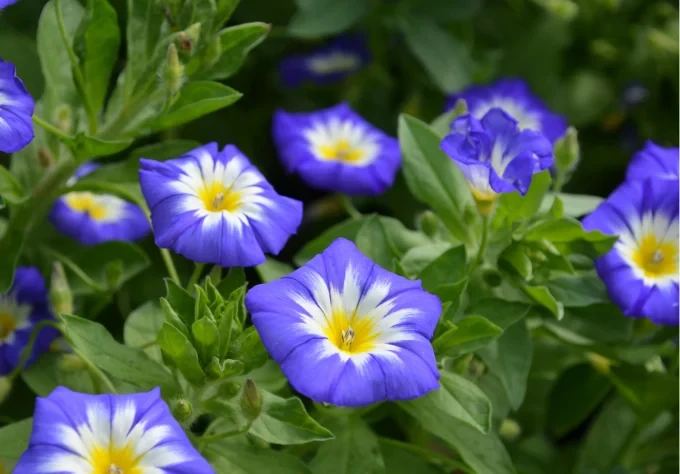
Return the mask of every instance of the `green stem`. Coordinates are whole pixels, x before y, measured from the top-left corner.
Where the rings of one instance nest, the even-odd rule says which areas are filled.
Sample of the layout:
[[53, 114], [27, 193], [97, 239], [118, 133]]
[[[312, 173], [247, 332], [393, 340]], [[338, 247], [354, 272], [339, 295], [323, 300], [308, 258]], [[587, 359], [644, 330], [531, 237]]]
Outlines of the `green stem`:
[[209, 442], [235, 436], [246, 433], [252, 426], [252, 422], [249, 422], [245, 427], [234, 430], [219, 433], [211, 435], [205, 435], [200, 438], [202, 442]]
[[20, 374], [33, 351], [33, 347], [40, 331], [46, 327], [53, 327], [61, 331], [63, 330], [57, 322], [49, 320], [43, 320], [36, 324], [33, 329], [28, 343], [22, 350], [20, 360], [8, 377], [11, 382]]
[[482, 219], [482, 236], [479, 248], [475, 260], [472, 265], [470, 270], [470, 274], [472, 274], [482, 262], [483, 260], [486, 249], [488, 239], [489, 227], [489, 217], [485, 215]]
[[83, 360], [91, 374], [97, 378], [102, 382], [106, 389], [108, 393], [117, 394], [117, 390], [111, 381], [105, 373], [100, 369], [91, 361], [87, 357], [84, 353], [75, 347], [72, 346], [72, 349], [75, 354]]
[[90, 135], [95, 135], [97, 132], [97, 114], [86, 92], [85, 85], [85, 81], [79, 63], [78, 59], [73, 49], [66, 30], [63, 17], [60, 0], [56, 0], [55, 7], [58, 26], [62, 39], [67, 51], [72, 68], [74, 78], [79, 89], [80, 90], [88, 121], [88, 130]]
[[179, 286], [181, 286], [181, 282], [175, 266], [170, 253], [167, 249], [159, 248], [160, 252], [163, 259], [169, 275], [172, 280]]
[[442, 454], [408, 443], [384, 437], [379, 437], [380, 443], [391, 445], [395, 447], [409, 451], [428, 460], [436, 460], [447, 465], [453, 469], [459, 469], [469, 473], [471, 472], [469, 467], [459, 461], [450, 458]]
[[362, 219], [363, 215], [361, 213], [353, 204], [348, 196], [344, 195], [339, 195], [339, 199], [341, 204], [343, 208], [351, 218], [357, 220]]
[[191, 292], [191, 290], [193, 287], [198, 281], [203, 271], [205, 264], [200, 263], [196, 263], [195, 268], [187, 284], [187, 291]]
[[40, 126], [46, 130], [56, 135], [61, 138], [67, 139], [71, 139], [71, 137], [63, 131], [50, 123], [35, 115], [32, 118], [34, 123]]

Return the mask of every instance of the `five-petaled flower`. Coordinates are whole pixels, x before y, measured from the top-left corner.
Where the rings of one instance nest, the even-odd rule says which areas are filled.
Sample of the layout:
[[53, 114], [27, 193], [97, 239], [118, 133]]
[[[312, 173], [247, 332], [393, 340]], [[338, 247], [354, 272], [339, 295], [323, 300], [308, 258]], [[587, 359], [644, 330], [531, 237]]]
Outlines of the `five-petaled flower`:
[[[35, 106], [34, 100], [25, 87], [23, 83], [16, 75], [15, 65], [0, 59], [0, 152], [13, 153], [22, 149], [33, 140], [34, 134], [32, 119]], [[0, 1], [0, 8], [7, 5]]]
[[[50, 213], [49, 218], [55, 228], [84, 245], [95, 245], [110, 241], [136, 241], [145, 237], [150, 231], [150, 226], [144, 211], [138, 206], [113, 195], [94, 193], [86, 191], [73, 191], [67, 193], [56, 201]], [[74, 185], [78, 179], [94, 171], [99, 166], [93, 163], [88, 163], [81, 166], [69, 180], [66, 185]]]
[[624, 182], [594, 212], [584, 219], [583, 224], [587, 230], [598, 229], [605, 233], [620, 236], [613, 249], [595, 262], [598, 273], [606, 285], [611, 298], [621, 309], [625, 315], [632, 317], [645, 317], [658, 324], [677, 325], [679, 308], [678, 243], [679, 238], [678, 215], [678, 180], [649, 179]]
[[439, 299], [423, 290], [420, 281], [412, 281], [385, 270], [366, 257], [348, 240], [338, 239], [304, 266], [279, 280], [256, 286], [246, 295], [246, 306], [252, 316], [252, 321], [270, 354], [278, 362], [294, 389], [316, 401], [342, 406], [361, 406], [386, 400], [406, 400], [419, 397], [439, 386], [439, 375], [430, 341], [442, 310]]
[[215, 142], [195, 149], [180, 158], [163, 162], [142, 159], [139, 173], [142, 190], [150, 209], [156, 244], [162, 248], [169, 248], [195, 262], [216, 264], [223, 267], [259, 265], [266, 260], [265, 253], [278, 254], [292, 234], [296, 232], [302, 218], [302, 202], [278, 195], [263, 176], [235, 146], [229, 144], [220, 152]]
[[[0, 295], [0, 375], [7, 375], [15, 369], [21, 360], [23, 351], [28, 345], [35, 326], [42, 321], [54, 319], [50, 307], [44, 279], [36, 267], [18, 267], [15, 271], [13, 283], [8, 292]], [[25, 365], [30, 365], [41, 354], [49, 350], [50, 345], [57, 335], [58, 331], [50, 327], [40, 329]]]
[[365, 36], [359, 35], [347, 35], [342, 36], [323, 46], [309, 53], [290, 57], [282, 60], [279, 66], [279, 70], [282, 82], [286, 87], [295, 88], [307, 81], [319, 84], [327, 84], [340, 81], [351, 74], [358, 71], [371, 61], [371, 56], [366, 44]]
[[493, 108], [480, 120], [469, 114], [457, 118], [451, 125], [451, 133], [444, 138], [441, 144], [442, 150], [450, 156], [466, 177], [476, 201], [480, 203], [493, 202], [499, 194], [516, 191], [523, 195], [528, 191], [534, 174], [550, 167], [553, 163], [552, 145], [541, 133], [533, 130], [520, 130], [517, 121], [504, 111], [498, 108]]
[[370, 124], [353, 111], [345, 102], [333, 107], [309, 113], [290, 113], [280, 110], [275, 113], [273, 127], [274, 138], [281, 160], [288, 171], [298, 174], [309, 186], [320, 190], [339, 192], [351, 195], [379, 195], [391, 187], [401, 163], [401, 156], [398, 141]]
[[60, 386], [47, 397], [37, 399], [31, 435], [28, 450], [23, 454], [14, 470], [16, 474], [215, 474], [214, 470], [191, 444], [177, 421], [173, 418], [167, 405], [160, 397], [160, 390], [129, 395], [90, 395], [73, 392]]
[[627, 180], [636, 180], [649, 178], [675, 180], [679, 180], [679, 169], [680, 151], [678, 147], [665, 148], [658, 145], [651, 141], [647, 141], [644, 148], [635, 154], [628, 167], [626, 177]]
[[480, 119], [492, 108], [500, 108], [504, 110], [517, 121], [520, 130], [532, 130], [539, 131], [553, 143], [558, 139], [563, 136], [567, 129], [568, 123], [564, 117], [551, 111], [540, 98], [535, 95], [527, 83], [521, 79], [513, 78], [511, 79], [501, 79], [492, 84], [471, 86], [463, 91], [449, 97], [446, 107], [448, 109], [453, 108], [457, 100], [462, 99], [466, 101], [469, 113], [475, 118]]

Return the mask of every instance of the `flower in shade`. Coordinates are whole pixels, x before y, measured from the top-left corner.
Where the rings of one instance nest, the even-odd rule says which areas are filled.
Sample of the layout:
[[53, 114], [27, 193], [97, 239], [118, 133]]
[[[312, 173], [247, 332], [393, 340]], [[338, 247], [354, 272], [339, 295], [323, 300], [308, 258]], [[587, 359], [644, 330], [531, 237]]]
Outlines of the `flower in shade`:
[[77, 393], [59, 386], [46, 398], [37, 398], [29, 446], [17, 463], [14, 474], [215, 474], [213, 469], [191, 444], [179, 424], [172, 416], [158, 389], [149, 392], [129, 395], [92, 395]]
[[[33, 99], [26, 89], [23, 83], [16, 75], [15, 65], [0, 59], [0, 152], [11, 153], [21, 150], [32, 141], [34, 134], [32, 120], [35, 104]], [[0, 0], [0, 8], [8, 4]]]
[[341, 406], [360, 406], [387, 400], [406, 400], [416, 398], [438, 387], [439, 374], [430, 341], [442, 309], [439, 299], [423, 290], [420, 281], [412, 281], [385, 270], [366, 257], [350, 242], [344, 239], [337, 239], [326, 250], [299, 269], [279, 280], [256, 286], [248, 292], [245, 302], [254, 324], [267, 350], [278, 363], [294, 389], [316, 401]]
[[450, 96], [447, 102], [446, 109], [452, 109], [458, 99], [463, 99], [467, 102], [469, 114], [480, 120], [491, 108], [501, 108], [518, 121], [519, 129], [524, 130], [533, 130], [541, 132], [553, 143], [565, 133], [568, 125], [566, 119], [561, 115], [551, 112], [547, 106], [532, 91], [528, 84], [520, 79], [501, 79], [490, 85], [472, 86], [457, 94]]
[[18, 2], [18, 0], [0, 0], [0, 9], [2, 9], [6, 7], [14, 4]]
[[498, 194], [516, 191], [523, 195], [528, 191], [533, 175], [552, 166], [553, 162], [552, 146], [548, 139], [539, 132], [532, 130], [521, 130], [516, 120], [500, 108], [493, 108], [486, 113], [481, 120], [469, 114], [457, 118], [451, 125], [451, 133], [444, 138], [441, 144], [442, 150], [450, 156], [466, 177], [476, 200], [480, 202], [493, 202]]
[[[34, 267], [18, 267], [15, 271], [13, 283], [8, 292], [0, 295], [0, 375], [4, 376], [12, 372], [18, 365], [25, 347], [29, 344], [34, 327], [40, 322], [53, 319], [49, 303], [45, 282], [39, 271]], [[51, 343], [57, 335], [57, 330], [51, 327], [41, 328], [38, 334], [26, 363], [27, 367], [42, 353], [48, 351]]]
[[351, 195], [379, 195], [392, 186], [401, 161], [401, 156], [398, 141], [370, 124], [353, 111], [345, 102], [333, 107], [310, 113], [289, 113], [280, 110], [275, 113], [273, 125], [273, 135], [281, 160], [288, 171], [296, 173], [311, 187], [321, 190], [339, 192]]
[[263, 176], [235, 146], [229, 144], [220, 152], [215, 142], [195, 149], [180, 158], [163, 162], [142, 159], [139, 173], [142, 190], [150, 209], [156, 244], [162, 248], [169, 248], [191, 260], [201, 263], [212, 263], [224, 267], [257, 265], [265, 262], [265, 253], [278, 254], [292, 234], [296, 232], [302, 217], [302, 202], [278, 195]]
[[349, 75], [361, 69], [372, 59], [364, 37], [360, 35], [346, 35], [338, 38], [328, 44], [317, 49], [308, 54], [294, 56], [281, 61], [279, 70], [282, 81], [286, 87], [295, 88], [307, 81], [319, 84], [326, 84], [340, 81]]
[[594, 212], [584, 219], [583, 224], [587, 230], [596, 229], [608, 234], [618, 235], [618, 241], [608, 253], [596, 260], [597, 271], [607, 287], [610, 297], [621, 309], [625, 315], [632, 317], [645, 317], [658, 324], [677, 325], [679, 289], [678, 278], [678, 242], [679, 238], [678, 215], [678, 181], [649, 179], [645, 180], [627, 181], [614, 191]]
[[647, 141], [644, 148], [635, 154], [628, 167], [626, 179], [631, 180], [635, 180], [648, 178], [678, 180], [679, 178], [679, 171], [680, 149], [676, 147], [672, 148], [665, 148], [655, 144], [651, 141]]
[[[142, 209], [138, 206], [113, 195], [95, 193], [83, 191], [73, 191], [67, 193], [57, 200], [50, 213], [49, 218], [53, 225], [62, 233], [85, 245], [95, 245], [110, 241], [136, 241], [145, 237], [150, 231], [148, 220]], [[70, 186], [74, 185], [78, 179], [94, 171], [99, 166], [93, 163], [89, 163], [81, 166], [66, 184]]]

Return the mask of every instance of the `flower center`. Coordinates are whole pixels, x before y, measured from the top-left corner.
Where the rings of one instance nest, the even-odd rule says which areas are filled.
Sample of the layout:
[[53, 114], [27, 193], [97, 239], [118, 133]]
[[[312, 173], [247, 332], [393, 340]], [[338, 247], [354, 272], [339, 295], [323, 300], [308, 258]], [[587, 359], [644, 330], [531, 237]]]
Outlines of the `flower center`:
[[678, 274], [678, 248], [676, 242], [664, 242], [658, 240], [656, 235], [649, 233], [641, 239], [639, 246], [632, 254], [632, 260], [644, 273], [645, 277], [652, 278], [657, 278]]
[[241, 198], [241, 192], [233, 191], [229, 188], [225, 188], [223, 184], [215, 180], [212, 184], [206, 185], [198, 191], [198, 196], [203, 202], [206, 209], [210, 212], [220, 212], [225, 211], [232, 213], [237, 212], [242, 203]]
[[344, 139], [340, 139], [334, 143], [327, 145], [322, 145], [319, 147], [319, 151], [322, 157], [327, 160], [344, 162], [347, 163], [355, 163], [361, 160], [365, 153], [360, 149], [351, 146], [348, 141]]
[[143, 474], [143, 468], [139, 465], [140, 457], [135, 455], [133, 447], [128, 444], [121, 449], [111, 445], [107, 448], [97, 447], [91, 452], [91, 457], [89, 461], [93, 468], [92, 474]]
[[17, 322], [15, 318], [6, 312], [0, 312], [0, 341], [4, 341], [13, 333], [17, 326]]
[[327, 324], [324, 329], [324, 333], [330, 342], [343, 352], [353, 354], [367, 352], [374, 349], [379, 334], [375, 329], [375, 325], [373, 319], [359, 317], [356, 313], [348, 317], [345, 311], [334, 311], [331, 318], [327, 320]]
[[104, 220], [108, 214], [108, 210], [106, 206], [97, 199], [95, 195], [89, 192], [71, 192], [66, 195], [65, 199], [68, 206], [75, 211], [88, 214], [93, 220], [97, 221]]

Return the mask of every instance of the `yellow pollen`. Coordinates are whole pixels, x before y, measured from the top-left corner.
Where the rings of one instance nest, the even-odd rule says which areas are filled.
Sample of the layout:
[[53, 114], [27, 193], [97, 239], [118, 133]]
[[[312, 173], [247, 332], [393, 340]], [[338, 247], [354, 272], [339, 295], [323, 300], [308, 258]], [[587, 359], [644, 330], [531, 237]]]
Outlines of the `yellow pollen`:
[[643, 270], [645, 277], [650, 278], [657, 278], [666, 276], [677, 275], [678, 271], [678, 246], [677, 242], [670, 241], [664, 242], [658, 240], [656, 235], [649, 233], [641, 239], [639, 246], [632, 254], [632, 259], [636, 266]]
[[342, 139], [331, 145], [323, 145], [319, 147], [319, 151], [324, 159], [332, 161], [338, 161], [348, 163], [355, 163], [361, 160], [365, 154], [361, 149], [351, 147], [347, 140]]
[[205, 186], [199, 190], [198, 195], [205, 205], [206, 210], [213, 212], [219, 212], [226, 211], [232, 213], [237, 211], [241, 205], [241, 192], [233, 191], [229, 188], [225, 188], [223, 184], [217, 181], [213, 181], [213, 183]]
[[110, 445], [108, 449], [103, 447], [97, 447], [91, 452], [89, 461], [93, 469], [92, 474], [143, 474], [143, 467], [139, 466], [140, 461], [140, 457], [135, 455], [134, 450], [129, 444], [120, 449]]
[[379, 334], [376, 330], [374, 322], [371, 318], [361, 317], [355, 313], [349, 316], [342, 310], [333, 312], [332, 316], [327, 319], [327, 324], [324, 329], [324, 333], [330, 342], [342, 351], [353, 354], [371, 351], [376, 345], [376, 340]]
[[8, 338], [10, 334], [12, 334], [16, 328], [17, 323], [15, 318], [8, 313], [2, 312], [0, 315], [0, 340], [4, 340]]
[[71, 192], [64, 197], [69, 207], [78, 212], [90, 214], [88, 215], [96, 221], [104, 219], [107, 215], [107, 208], [100, 204], [97, 200], [95, 195], [89, 192]]

